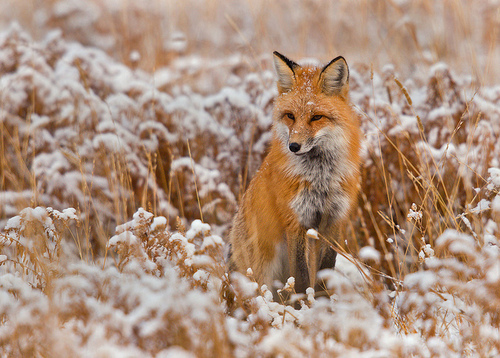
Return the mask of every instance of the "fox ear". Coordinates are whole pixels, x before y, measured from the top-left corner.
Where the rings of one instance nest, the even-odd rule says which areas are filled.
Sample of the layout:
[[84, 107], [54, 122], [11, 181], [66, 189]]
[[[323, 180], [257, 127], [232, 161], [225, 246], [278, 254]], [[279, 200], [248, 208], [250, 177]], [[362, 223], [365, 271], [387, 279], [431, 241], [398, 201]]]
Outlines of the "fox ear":
[[322, 90], [325, 94], [330, 96], [335, 95], [341, 96], [342, 98], [347, 99], [348, 92], [349, 86], [349, 71], [348, 66], [345, 60], [342, 56], [339, 56], [333, 60], [326, 65], [322, 70], [320, 76], [320, 86]]
[[290, 91], [293, 87], [295, 80], [295, 74], [294, 69], [300, 66], [298, 64], [290, 60], [281, 54], [276, 51], [273, 52], [274, 58], [274, 63], [275, 67], [278, 77], [278, 90], [280, 94]]

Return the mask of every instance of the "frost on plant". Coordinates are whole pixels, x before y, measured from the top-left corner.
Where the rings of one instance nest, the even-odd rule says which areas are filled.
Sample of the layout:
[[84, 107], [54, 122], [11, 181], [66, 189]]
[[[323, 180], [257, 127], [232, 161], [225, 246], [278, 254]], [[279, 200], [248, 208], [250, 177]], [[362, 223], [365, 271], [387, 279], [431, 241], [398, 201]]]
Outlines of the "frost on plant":
[[[500, 355], [500, 118], [499, 85], [484, 85], [455, 69], [456, 63], [434, 63], [435, 57], [428, 51], [451, 37], [427, 37], [433, 27], [418, 26], [408, 13], [434, 10], [440, 23], [466, 2], [449, 8], [439, 1], [423, 6], [403, 1], [377, 3], [385, 15], [397, 11], [397, 22], [380, 31], [356, 22], [335, 21], [343, 31], [317, 31], [318, 21], [288, 21], [289, 33], [302, 33], [299, 26], [312, 24], [317, 33], [351, 43], [362, 31], [367, 44], [379, 38], [380, 32], [404, 37], [404, 45], [389, 47], [399, 54], [419, 53], [417, 66], [405, 74], [397, 73], [408, 62], [369, 66], [361, 54], [350, 66], [350, 95], [364, 134], [361, 202], [338, 245], [337, 267], [318, 274], [324, 290], [296, 293], [293, 276], [281, 284], [279, 294], [254, 282], [253, 273], [226, 273], [224, 238], [239, 199], [266, 152], [269, 141], [273, 101], [277, 93], [270, 54], [257, 52], [266, 39], [296, 47], [294, 39], [268, 33], [280, 20], [267, 4], [266, 11], [243, 11], [261, 3], [248, 1], [241, 7], [215, 1], [205, 15], [193, 1], [177, 2], [191, 13], [166, 24], [162, 15], [174, 9], [160, 2], [128, 2], [126, 13], [117, 1], [38, 1], [31, 27], [43, 29], [35, 40], [19, 23], [0, 29], [0, 356], [19, 357], [256, 357], [495, 357]], [[474, 14], [483, 14], [466, 29], [472, 46], [494, 35], [496, 2], [474, 2]], [[329, 11], [314, 12], [319, 18], [373, 11], [375, 5], [354, 2], [336, 12], [342, 4], [320, 1]], [[160, 49], [155, 56], [144, 50], [150, 42], [144, 40], [148, 28], [153, 28]], [[230, 49], [231, 55], [209, 58], [191, 51], [209, 43], [211, 54]], [[11, 14], [10, 7], [25, 6], [24, 2], [0, 2], [0, 20]], [[310, 2], [297, 2], [298, 15], [310, 14]], [[242, 37], [252, 42], [252, 55], [246, 55]], [[154, 61], [154, 71], [142, 70], [146, 61]], [[307, 238], [322, 240], [314, 230], [308, 230]], [[407, 50], [417, 40], [422, 51]], [[227, 27], [214, 27], [221, 15]], [[471, 62], [453, 53], [468, 69]], [[175, 29], [183, 20], [194, 26]], [[196, 20], [210, 17], [210, 27]], [[306, 41], [308, 46], [316, 47], [321, 41]]]

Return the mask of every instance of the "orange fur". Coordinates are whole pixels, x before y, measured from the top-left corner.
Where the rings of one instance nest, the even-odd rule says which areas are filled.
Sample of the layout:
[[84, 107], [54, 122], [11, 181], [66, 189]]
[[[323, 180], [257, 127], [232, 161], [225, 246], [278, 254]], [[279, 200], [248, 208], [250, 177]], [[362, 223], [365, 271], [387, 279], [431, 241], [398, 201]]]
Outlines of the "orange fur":
[[278, 75], [278, 91], [273, 114], [273, 137], [269, 153], [247, 189], [234, 220], [230, 235], [231, 251], [230, 268], [243, 272], [251, 268], [258, 283], [271, 285], [275, 279], [283, 282], [290, 276], [296, 277], [296, 291], [303, 291], [309, 286], [314, 286], [318, 268], [333, 267], [335, 263], [335, 254], [324, 240], [306, 238], [307, 229], [314, 228], [329, 242], [338, 241], [339, 230], [346, 222], [356, 202], [359, 188], [360, 142], [361, 135], [357, 118], [348, 101], [348, 69], [345, 60], [339, 57], [322, 68], [313, 66], [300, 66], [275, 52], [275, 65]]

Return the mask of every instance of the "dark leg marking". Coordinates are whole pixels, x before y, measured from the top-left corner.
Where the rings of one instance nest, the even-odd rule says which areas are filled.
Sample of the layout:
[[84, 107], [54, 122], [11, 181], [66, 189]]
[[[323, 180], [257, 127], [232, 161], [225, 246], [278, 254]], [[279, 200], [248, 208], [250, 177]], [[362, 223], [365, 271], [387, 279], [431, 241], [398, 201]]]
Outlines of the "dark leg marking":
[[335, 267], [336, 259], [336, 255], [337, 255], [336, 251], [331, 248], [332, 247], [326, 247], [325, 252], [320, 265], [320, 270], [325, 269], [332, 269]]

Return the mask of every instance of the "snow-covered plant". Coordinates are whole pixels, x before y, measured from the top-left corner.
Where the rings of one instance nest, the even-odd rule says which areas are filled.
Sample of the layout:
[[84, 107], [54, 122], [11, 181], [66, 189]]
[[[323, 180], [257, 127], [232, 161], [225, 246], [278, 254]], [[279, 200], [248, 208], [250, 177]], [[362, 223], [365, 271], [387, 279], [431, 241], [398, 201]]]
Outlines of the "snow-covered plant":
[[52, 208], [37, 207], [23, 209], [19, 215], [8, 220], [3, 232], [0, 232], [0, 246], [2, 253], [0, 257], [0, 264], [8, 271], [12, 270], [21, 273], [24, 280], [34, 287], [45, 289], [53, 277], [58, 275], [58, 266], [53, 264], [62, 259], [64, 250], [68, 248], [68, 244], [62, 239], [73, 222], [77, 222], [76, 210], [72, 208], [66, 209], [61, 212]]
[[[280, 1], [128, 2], [125, 7], [120, 1], [41, 0], [31, 7], [26, 1], [0, 1], [0, 355], [12, 357], [494, 357], [500, 354], [500, 88], [498, 87], [498, 1], [294, 2], [293, 11], [284, 11]], [[271, 112], [276, 91], [269, 48], [279, 44], [284, 52], [331, 59], [332, 49], [347, 57], [350, 66], [350, 96], [365, 134], [360, 204], [338, 245], [337, 268], [321, 272], [322, 292], [295, 293], [293, 276], [276, 293], [253, 280], [251, 269], [246, 274], [225, 272], [223, 240], [237, 203], [260, 164], [270, 140]]]

